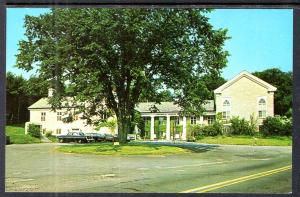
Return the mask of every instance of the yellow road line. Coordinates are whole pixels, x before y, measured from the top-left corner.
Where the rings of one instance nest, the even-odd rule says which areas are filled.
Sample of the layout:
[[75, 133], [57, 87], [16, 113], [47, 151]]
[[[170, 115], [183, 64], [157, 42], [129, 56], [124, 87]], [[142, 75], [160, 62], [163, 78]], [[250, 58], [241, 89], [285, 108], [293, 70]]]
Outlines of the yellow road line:
[[[259, 178], [260, 177], [270, 175], [270, 173], [274, 173], [281, 172], [282, 169], [283, 171], [291, 169], [291, 165], [290, 165], [288, 166], [287, 166], [271, 170], [254, 174], [242, 177], [229, 180], [205, 186], [200, 187], [187, 190], [180, 192], [181, 193], [186, 193], [197, 192], [201, 190], [209, 189], [213, 187], [215, 188], [216, 187], [226, 185], [231, 183], [236, 182], [238, 183], [239, 181], [242, 182], [242, 180], [245, 181], [249, 179], [250, 180], [255, 178], [253, 177], [255, 177]], [[260, 176], [258, 177], [257, 176]]]
[[283, 169], [288, 168], [291, 166], [286, 166], [284, 167], [283, 167], [275, 169], [268, 171], [258, 173], [251, 175], [246, 176], [238, 178], [225, 181], [209, 185], [205, 186], [192, 189], [184, 191], [181, 193], [186, 193], [193, 192], [204, 189], [211, 187], [220, 185], [235, 181], [252, 177], [267, 173]]
[[270, 172], [272, 173], [265, 174], [258, 176], [242, 180], [238, 181], [237, 181], [223, 185], [219, 186], [204, 190], [199, 191], [196, 193], [203, 193], [207, 192], [221, 188], [232, 185], [243, 182], [250, 180], [251, 180], [267, 176], [281, 172], [291, 169], [292, 168], [286, 168], [288, 169], [283, 169], [278, 171]]

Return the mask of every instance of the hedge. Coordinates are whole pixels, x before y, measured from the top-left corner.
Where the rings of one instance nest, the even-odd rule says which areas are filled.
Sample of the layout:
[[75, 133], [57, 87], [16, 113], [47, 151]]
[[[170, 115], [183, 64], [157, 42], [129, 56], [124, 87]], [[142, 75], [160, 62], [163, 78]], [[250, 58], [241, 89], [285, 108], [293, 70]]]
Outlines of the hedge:
[[28, 127], [28, 134], [32, 136], [33, 137], [39, 138], [41, 137], [40, 126], [41, 125], [29, 124]]

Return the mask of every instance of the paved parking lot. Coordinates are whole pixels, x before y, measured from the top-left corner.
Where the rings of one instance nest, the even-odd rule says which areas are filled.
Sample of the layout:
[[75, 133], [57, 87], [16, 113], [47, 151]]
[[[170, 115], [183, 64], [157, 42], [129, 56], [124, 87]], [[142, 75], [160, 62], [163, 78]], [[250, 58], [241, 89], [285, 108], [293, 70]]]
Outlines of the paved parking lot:
[[6, 191], [53, 192], [237, 192], [272, 193], [286, 193], [291, 192], [291, 147], [265, 147], [237, 146], [186, 144], [188, 146], [196, 146], [200, 150], [196, 153], [162, 156], [158, 155], [146, 156], [107, 156], [60, 153], [54, 149], [61, 144], [44, 144], [10, 145], [6, 146]]

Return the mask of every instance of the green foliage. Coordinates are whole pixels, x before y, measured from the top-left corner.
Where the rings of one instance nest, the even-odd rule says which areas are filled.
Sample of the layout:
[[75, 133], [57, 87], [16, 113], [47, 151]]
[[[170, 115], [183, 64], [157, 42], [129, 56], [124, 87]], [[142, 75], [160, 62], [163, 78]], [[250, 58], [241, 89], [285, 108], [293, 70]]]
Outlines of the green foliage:
[[243, 118], [241, 119], [238, 117], [233, 117], [230, 121], [231, 124], [230, 129], [230, 134], [237, 135], [254, 135], [256, 131], [255, 128], [255, 126], [252, 119], [251, 123]]
[[52, 132], [51, 131], [47, 131], [45, 134], [46, 137], [52, 142], [58, 142], [58, 138], [56, 136], [52, 135]]
[[292, 117], [292, 107], [290, 107], [286, 113], [285, 115], [290, 118]]
[[107, 127], [112, 131], [116, 128], [117, 122], [118, 121], [114, 118], [110, 118], [110, 119], [100, 122], [96, 128], [98, 130], [102, 127]]
[[39, 143], [42, 141], [38, 138], [33, 137], [29, 135], [26, 135], [25, 133], [24, 124], [22, 125], [14, 125], [6, 126], [5, 129], [5, 134], [9, 136], [10, 138], [10, 142], [13, 144], [26, 144], [35, 143]]
[[271, 69], [267, 69], [261, 72], [257, 72], [253, 73], [254, 75], [278, 88], [274, 95], [274, 113], [278, 115], [291, 115], [291, 113], [287, 113], [292, 106], [292, 89], [293, 91], [292, 84], [292, 72], [284, 72], [277, 68], [273, 68]]
[[52, 136], [52, 132], [51, 131], [47, 131], [45, 134], [45, 135], [47, 138]]
[[267, 136], [274, 135], [285, 136], [283, 135], [288, 136], [292, 135], [292, 122], [291, 118], [288, 118], [284, 116], [277, 116], [273, 117], [268, 117], [263, 121], [263, 125], [260, 127], [260, 131], [263, 135]]
[[214, 122], [213, 124], [209, 125], [205, 125], [205, 126], [197, 124], [195, 125], [191, 125], [191, 130], [195, 138], [198, 140], [204, 137], [205, 136], [213, 136], [222, 135], [223, 131], [222, 133], [223, 128], [222, 124], [218, 122]]
[[36, 76], [32, 76], [27, 80], [20, 76], [15, 75], [9, 71], [6, 75], [6, 105], [7, 123], [10, 124], [23, 123], [29, 119], [29, 113], [27, 108], [32, 104], [42, 97], [47, 95], [47, 81], [43, 80]]
[[59, 142], [58, 138], [56, 136], [52, 135], [51, 135], [47, 137], [50, 141], [56, 143], [54, 142]]
[[[215, 29], [209, 22], [207, 14], [211, 10], [203, 9], [102, 9], [67, 9], [53, 9], [48, 13], [38, 16], [25, 16], [26, 39], [19, 42], [20, 52], [17, 56], [17, 67], [27, 70], [32, 70], [34, 65], [38, 68], [40, 76], [51, 82], [56, 91], [51, 101], [52, 107], [59, 106], [59, 101], [67, 95], [72, 95], [76, 101], [89, 102], [89, 107], [81, 109], [88, 122], [94, 123], [90, 117], [102, 110], [99, 104], [104, 99], [107, 105], [117, 116], [120, 140], [126, 142], [126, 134], [130, 132], [135, 105], [144, 95], [144, 99], [153, 99], [158, 102], [163, 98], [160, 89], [172, 89], [172, 100], [176, 100], [186, 111], [198, 111], [203, 101], [209, 97], [209, 91], [202, 79], [203, 74], [211, 74], [218, 73], [226, 65], [228, 53], [224, 48], [225, 41], [229, 39], [226, 29]], [[71, 88], [63, 88], [66, 80]]]
[[213, 136], [222, 135], [222, 128], [223, 128], [222, 124], [218, 122], [214, 122], [213, 124], [205, 126], [203, 130], [204, 134], [207, 136]]
[[199, 124], [193, 124], [195, 125], [190, 125], [190, 128], [191, 136], [187, 138], [191, 138], [191, 140], [197, 139], [198, 140], [202, 138], [203, 136], [204, 138], [203, 126]]
[[224, 78], [219, 75], [219, 73], [211, 73], [213, 74], [205, 75], [203, 76], [202, 79], [206, 85], [206, 86], [209, 91], [209, 95], [208, 99], [214, 99], [214, 93], [213, 91], [225, 83], [227, 81]]
[[32, 136], [33, 137], [40, 138], [41, 136], [40, 125], [30, 124], [28, 126], [28, 134]]

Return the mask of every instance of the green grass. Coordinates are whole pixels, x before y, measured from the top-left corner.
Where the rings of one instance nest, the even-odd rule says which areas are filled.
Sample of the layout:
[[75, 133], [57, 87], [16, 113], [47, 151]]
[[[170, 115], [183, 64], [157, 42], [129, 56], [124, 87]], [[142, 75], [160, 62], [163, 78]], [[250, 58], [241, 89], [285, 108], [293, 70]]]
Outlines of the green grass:
[[59, 141], [58, 140], [56, 136], [55, 136], [52, 135], [47, 137], [50, 141], [55, 143]]
[[127, 144], [116, 146], [111, 143], [94, 143], [96, 144], [82, 145], [71, 145], [61, 146], [56, 149], [59, 151], [69, 153], [91, 154], [104, 155], [163, 155], [180, 154], [193, 152], [191, 150], [179, 147], [171, 146], [158, 145], [148, 144]]
[[217, 136], [213, 137], [209, 136], [210, 137], [205, 137], [199, 140], [196, 141], [200, 143], [215, 144], [236, 145], [243, 145], [262, 146], [291, 146], [292, 144], [292, 137], [284, 136], [272, 136], [268, 137], [260, 136], [244, 136], [240, 135], [242, 136]]
[[10, 126], [6, 126], [6, 131], [5, 129], [6, 135], [8, 135], [10, 138], [10, 143], [15, 144], [24, 144], [39, 143], [42, 141], [38, 138], [33, 137], [29, 135], [25, 135], [25, 132], [24, 125], [12, 125]]

